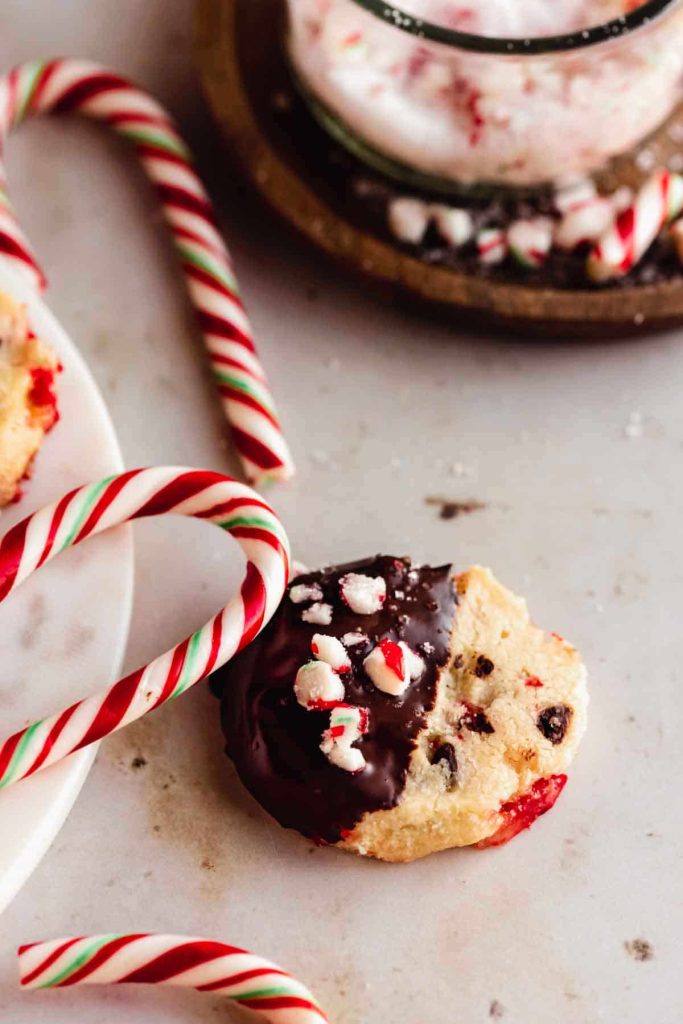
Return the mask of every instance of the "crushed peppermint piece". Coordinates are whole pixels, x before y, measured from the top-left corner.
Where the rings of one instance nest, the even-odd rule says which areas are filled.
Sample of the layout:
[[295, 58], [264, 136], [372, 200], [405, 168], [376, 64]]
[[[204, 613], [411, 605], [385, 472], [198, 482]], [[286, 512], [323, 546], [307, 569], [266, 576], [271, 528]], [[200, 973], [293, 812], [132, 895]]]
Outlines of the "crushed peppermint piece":
[[499, 264], [507, 257], [507, 243], [506, 232], [499, 228], [491, 227], [480, 230], [476, 237], [476, 244], [479, 261], [484, 265], [491, 266]]
[[339, 677], [325, 661], [310, 661], [299, 668], [295, 679], [294, 690], [298, 703], [308, 709], [332, 701], [342, 701], [345, 696], [344, 684]]
[[368, 722], [368, 714], [367, 709], [343, 705], [332, 709], [330, 713], [330, 726], [323, 734], [322, 742], [320, 748], [333, 765], [354, 774], [363, 770], [367, 764], [361, 751], [353, 746], [367, 730]]
[[340, 579], [340, 592], [342, 600], [357, 614], [364, 615], [374, 614], [380, 610], [386, 599], [386, 581], [381, 577], [369, 577], [363, 574], [349, 573]]
[[460, 248], [470, 240], [474, 232], [473, 221], [471, 215], [467, 210], [460, 208], [455, 208], [442, 204], [433, 204], [430, 209], [431, 218], [440, 237], [450, 245], [456, 248]]
[[299, 604], [308, 601], [321, 601], [323, 597], [323, 591], [319, 584], [315, 583], [307, 584], [303, 583], [293, 585], [289, 591], [289, 597], [293, 604]]
[[429, 641], [425, 641], [420, 644], [420, 649], [426, 654], [433, 654], [435, 649], [433, 644]]
[[330, 625], [332, 621], [333, 610], [332, 605], [318, 601], [303, 611], [301, 617], [304, 622], [317, 625]]
[[347, 647], [351, 647], [369, 642], [369, 638], [365, 634], [358, 632], [347, 632], [342, 638], [342, 643]]
[[399, 696], [404, 693], [411, 681], [419, 678], [425, 667], [423, 660], [402, 641], [398, 643], [384, 638], [364, 659], [363, 666], [370, 679], [379, 690], [392, 696]]
[[311, 649], [316, 660], [327, 663], [336, 673], [344, 673], [351, 669], [351, 662], [342, 643], [338, 638], [324, 634], [315, 633], [311, 642]]
[[597, 194], [597, 188], [592, 178], [579, 180], [560, 188], [555, 194], [554, 203], [556, 210], [561, 214], [566, 214], [571, 210], [576, 209], [593, 199]]
[[399, 197], [391, 200], [388, 206], [388, 223], [391, 233], [401, 242], [416, 245], [420, 243], [427, 229], [429, 217], [429, 209], [427, 204], [420, 199], [407, 197]]

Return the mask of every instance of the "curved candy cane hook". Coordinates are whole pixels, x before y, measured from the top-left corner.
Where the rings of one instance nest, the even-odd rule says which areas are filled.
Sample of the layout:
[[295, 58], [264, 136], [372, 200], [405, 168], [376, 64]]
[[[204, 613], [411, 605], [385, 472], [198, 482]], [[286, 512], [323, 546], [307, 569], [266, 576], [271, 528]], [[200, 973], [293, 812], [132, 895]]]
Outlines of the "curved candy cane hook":
[[[25, 62], [0, 79], [0, 149], [11, 131], [31, 115], [45, 113], [79, 113], [100, 121], [131, 143], [159, 198], [197, 315], [224, 411], [248, 480], [288, 479], [293, 474], [293, 463], [281, 430], [270, 389], [254, 345], [251, 329], [239, 293], [229, 254], [217, 228], [213, 206], [193, 168], [189, 152], [169, 114], [156, 101], [122, 77], [95, 63], [72, 59]], [[47, 281], [14, 215], [7, 193], [5, 169], [0, 159], [0, 253], [30, 278], [39, 290], [45, 287]]]
[[171, 650], [104, 690], [28, 727], [0, 743], [0, 790], [99, 740], [181, 694], [215, 670], [255, 638], [274, 613], [283, 595], [289, 573], [289, 545], [287, 536], [275, 512], [247, 486], [218, 473], [174, 467], [132, 470], [73, 491], [15, 526], [0, 540], [0, 603], [30, 575], [62, 551], [113, 526], [140, 518], [169, 514], [189, 516], [209, 521], [230, 532], [243, 548], [248, 561], [240, 593], [205, 626]]

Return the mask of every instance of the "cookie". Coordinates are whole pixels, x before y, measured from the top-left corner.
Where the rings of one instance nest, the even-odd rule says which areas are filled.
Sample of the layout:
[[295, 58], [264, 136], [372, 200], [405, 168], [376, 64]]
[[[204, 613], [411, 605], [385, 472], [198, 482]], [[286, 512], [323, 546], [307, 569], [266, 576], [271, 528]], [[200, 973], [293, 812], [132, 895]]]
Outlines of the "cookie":
[[20, 491], [20, 482], [28, 473], [32, 462], [46, 434], [54, 425], [58, 417], [54, 383], [59, 367], [55, 355], [30, 329], [25, 308], [16, 303], [7, 294], [0, 293], [0, 508], [16, 499]]
[[409, 559], [382, 556], [309, 574], [294, 579], [277, 613], [262, 635], [213, 679], [222, 702], [222, 718], [228, 751], [245, 786], [276, 820], [318, 842], [389, 861], [409, 861], [448, 847], [502, 845], [551, 807], [565, 784], [567, 768], [585, 728], [587, 696], [584, 667], [577, 651], [566, 641], [531, 624], [525, 602], [499, 584], [488, 570], [476, 567], [455, 578], [451, 567], [413, 566]]

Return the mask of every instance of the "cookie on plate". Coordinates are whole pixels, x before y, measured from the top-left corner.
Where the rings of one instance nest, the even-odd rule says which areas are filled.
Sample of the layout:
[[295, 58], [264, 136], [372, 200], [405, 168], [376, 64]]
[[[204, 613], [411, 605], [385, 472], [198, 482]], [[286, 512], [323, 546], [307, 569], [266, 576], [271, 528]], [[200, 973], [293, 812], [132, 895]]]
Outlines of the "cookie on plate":
[[276, 615], [260, 637], [215, 677], [228, 751], [244, 784], [275, 819], [317, 841], [388, 861], [409, 861], [452, 846], [498, 846], [518, 834], [552, 806], [567, 781], [565, 773], [586, 726], [586, 672], [577, 650], [556, 634], [548, 634], [531, 623], [525, 602], [498, 583], [488, 570], [477, 567], [455, 577], [451, 567], [413, 566], [408, 558], [380, 557], [304, 575], [293, 580]]
[[54, 426], [58, 416], [54, 384], [59, 365], [55, 355], [30, 329], [25, 308], [0, 291], [0, 508], [19, 497], [21, 480], [29, 473], [31, 464], [47, 432]]

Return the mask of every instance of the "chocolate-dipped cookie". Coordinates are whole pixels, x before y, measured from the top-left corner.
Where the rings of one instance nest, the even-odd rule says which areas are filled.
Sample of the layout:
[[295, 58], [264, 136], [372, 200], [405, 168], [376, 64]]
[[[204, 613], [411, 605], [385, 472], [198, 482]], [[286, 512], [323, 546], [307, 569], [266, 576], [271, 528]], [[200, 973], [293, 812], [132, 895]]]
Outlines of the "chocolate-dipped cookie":
[[584, 667], [576, 650], [555, 634], [547, 634], [530, 623], [525, 602], [502, 587], [486, 569], [474, 568], [455, 578], [450, 567], [413, 566], [408, 558], [379, 557], [303, 575], [292, 581], [278, 611], [260, 637], [213, 679], [222, 702], [222, 718], [228, 751], [244, 784], [273, 818], [317, 841], [390, 861], [407, 861], [450, 846], [495, 845], [506, 842], [551, 807], [566, 782], [565, 772], [585, 727], [587, 697]]

